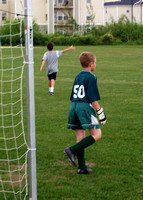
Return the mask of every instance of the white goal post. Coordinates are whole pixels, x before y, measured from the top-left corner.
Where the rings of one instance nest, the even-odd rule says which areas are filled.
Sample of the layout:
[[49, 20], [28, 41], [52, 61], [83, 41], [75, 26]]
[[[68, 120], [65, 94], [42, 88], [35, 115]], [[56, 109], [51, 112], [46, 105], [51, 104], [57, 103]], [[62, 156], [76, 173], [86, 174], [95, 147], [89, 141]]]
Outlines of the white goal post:
[[29, 194], [30, 200], [37, 200], [37, 186], [36, 167], [36, 154], [35, 127], [35, 110], [34, 91], [34, 72], [33, 53], [33, 27], [32, 8], [32, 0], [24, 0], [25, 14], [25, 39], [26, 59], [26, 67], [27, 91], [27, 108], [28, 128], [28, 136], [29, 156]]
[[[32, 0], [18, 0], [14, 1], [8, 0], [3, 6], [3, 1], [0, 2], [0, 200], [27, 200], [29, 195], [29, 200], [37, 200], [37, 188], [36, 165], [36, 147], [35, 124], [35, 110], [34, 87], [34, 76], [33, 41], [33, 27], [32, 4]], [[24, 127], [24, 121], [25, 114], [23, 111], [23, 104], [24, 98], [27, 98], [27, 122], [28, 140], [25, 134]], [[24, 73], [23, 73], [26, 68], [26, 95], [23, 95], [23, 83], [25, 83], [25, 78], [23, 78]], [[23, 34], [25, 37], [25, 48], [23, 46]], [[24, 56], [24, 49], [26, 54]]]

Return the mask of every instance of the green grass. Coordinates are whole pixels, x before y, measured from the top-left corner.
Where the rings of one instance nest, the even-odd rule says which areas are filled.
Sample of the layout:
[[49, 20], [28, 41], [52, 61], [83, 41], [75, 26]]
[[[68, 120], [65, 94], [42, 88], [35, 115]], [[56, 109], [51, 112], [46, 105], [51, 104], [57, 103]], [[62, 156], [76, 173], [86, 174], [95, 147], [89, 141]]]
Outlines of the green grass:
[[[55, 88], [55, 96], [49, 96], [48, 91], [48, 81], [46, 75], [46, 69], [41, 75], [39, 71], [43, 54], [47, 50], [44, 48], [34, 48], [35, 66], [35, 92], [36, 114], [37, 157], [38, 199], [43, 200], [51, 199], [72, 200], [92, 200], [96, 199], [101, 200], [121, 200], [125, 199], [132, 200], [141, 200], [143, 197], [143, 166], [142, 149], [143, 139], [142, 135], [143, 131], [142, 125], [143, 121], [143, 117], [142, 112], [143, 108], [142, 104], [143, 100], [143, 66], [142, 46], [110, 46], [82, 47], [78, 46], [75, 52], [69, 52], [64, 54], [59, 60], [59, 71]], [[103, 136], [101, 140], [86, 150], [86, 159], [90, 167], [94, 170], [93, 174], [87, 175], [76, 175], [77, 169], [71, 166], [63, 153], [64, 148], [75, 143], [75, 132], [66, 129], [68, 113], [70, 103], [69, 99], [73, 82], [76, 75], [81, 69], [79, 62], [79, 54], [83, 51], [90, 51], [96, 54], [97, 58], [97, 66], [95, 73], [98, 78], [98, 85], [101, 97], [100, 105], [103, 106], [104, 110], [107, 115], [108, 122], [105, 126], [101, 127]], [[55, 49], [63, 49], [67, 47], [55, 47]]]
[[[59, 70], [56, 82], [54, 96], [49, 96], [48, 91], [48, 81], [45, 68], [41, 74], [40, 72], [41, 60], [46, 48], [42, 47], [35, 47], [34, 51], [35, 91], [36, 132], [37, 154], [37, 184], [38, 200], [104, 200], [143, 200], [143, 142], [143, 81], [143, 46], [77, 46], [76, 51], [65, 53], [59, 60]], [[79, 60], [79, 54], [84, 51], [90, 51], [96, 54], [97, 58], [97, 67], [94, 73], [98, 76], [98, 85], [101, 97], [100, 105], [103, 107], [107, 117], [107, 125], [101, 126], [102, 132], [102, 139], [90, 147], [86, 149], [86, 161], [93, 170], [93, 173], [88, 175], [78, 175], [75, 167], [71, 166], [63, 152], [66, 147], [75, 143], [76, 139], [74, 131], [66, 129], [70, 103], [69, 99], [74, 79], [77, 73], [81, 71]], [[25, 127], [27, 133], [26, 118], [25, 72], [24, 72], [23, 85], [24, 119]], [[55, 47], [55, 49], [63, 49], [68, 47]]]

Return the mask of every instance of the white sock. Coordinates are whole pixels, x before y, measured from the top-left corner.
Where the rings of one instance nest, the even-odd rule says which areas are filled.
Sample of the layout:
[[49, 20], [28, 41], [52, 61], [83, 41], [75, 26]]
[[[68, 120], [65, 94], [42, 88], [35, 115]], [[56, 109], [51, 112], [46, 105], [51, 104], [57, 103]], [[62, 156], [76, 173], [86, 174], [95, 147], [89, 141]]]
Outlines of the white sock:
[[51, 91], [49, 91], [53, 93], [54, 91], [54, 87], [51, 87]]

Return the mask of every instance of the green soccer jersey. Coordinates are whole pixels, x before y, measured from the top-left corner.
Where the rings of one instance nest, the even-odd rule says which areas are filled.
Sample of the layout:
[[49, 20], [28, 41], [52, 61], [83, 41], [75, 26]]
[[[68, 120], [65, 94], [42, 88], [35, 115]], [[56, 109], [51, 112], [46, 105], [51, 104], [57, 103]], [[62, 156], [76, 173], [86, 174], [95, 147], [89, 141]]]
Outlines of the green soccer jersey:
[[82, 102], [91, 103], [91, 102], [100, 100], [100, 96], [97, 85], [97, 80], [96, 76], [89, 71], [83, 70], [76, 76], [73, 87], [70, 99], [72, 102], [76, 102], [78, 101]]

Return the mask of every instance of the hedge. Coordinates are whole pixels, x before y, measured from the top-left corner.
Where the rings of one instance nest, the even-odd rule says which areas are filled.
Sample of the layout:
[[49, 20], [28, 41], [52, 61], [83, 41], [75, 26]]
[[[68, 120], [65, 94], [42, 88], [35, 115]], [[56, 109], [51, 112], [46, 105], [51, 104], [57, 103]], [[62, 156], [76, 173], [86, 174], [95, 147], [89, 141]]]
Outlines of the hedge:
[[[109, 24], [107, 24], [104, 26], [92, 26], [90, 30], [88, 25], [88, 32], [85, 26], [84, 31], [76, 33], [77, 34], [73, 33], [75, 32], [62, 34], [61, 33], [49, 34], [39, 32], [39, 28], [35, 21], [34, 20], [33, 27], [33, 37], [34, 45], [36, 46], [40, 45], [41, 46], [45, 46], [48, 42], [52, 41], [55, 45], [97, 45], [126, 44], [139, 44], [143, 45], [143, 25], [135, 23], [131, 23], [123, 17], [118, 21], [120, 22], [117, 23], [113, 21]], [[4, 23], [8, 25], [6, 26], [2, 26], [0, 30], [0, 34], [1, 36], [10, 34], [9, 33], [9, 22], [7, 19]], [[1, 37], [0, 36], [2, 45], [10, 45], [10, 38], [8, 37]], [[12, 41], [12, 45], [17, 45], [21, 39], [20, 36], [16, 36], [18, 37], [13, 37]], [[24, 23], [23, 21], [22, 28], [22, 39], [23, 45], [25, 40], [24, 35]], [[14, 33], [18, 33], [19, 29], [18, 25], [15, 25], [12, 31]], [[16, 23], [15, 19], [12, 23]]]

